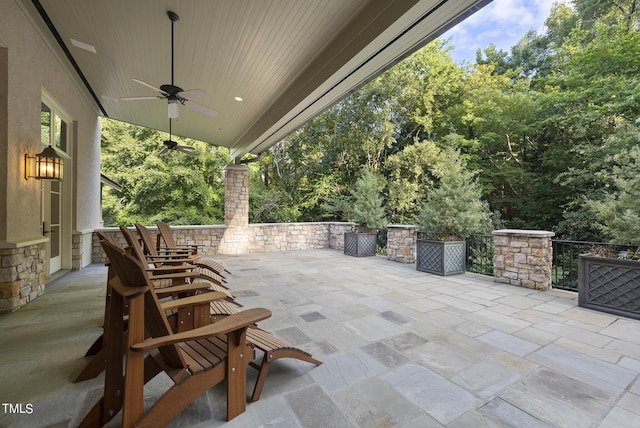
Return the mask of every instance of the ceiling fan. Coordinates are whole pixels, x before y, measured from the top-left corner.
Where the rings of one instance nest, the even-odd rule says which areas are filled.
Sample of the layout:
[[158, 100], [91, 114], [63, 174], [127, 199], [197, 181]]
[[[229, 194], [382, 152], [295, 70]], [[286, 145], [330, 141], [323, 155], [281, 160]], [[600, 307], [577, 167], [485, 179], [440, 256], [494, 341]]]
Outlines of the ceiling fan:
[[195, 148], [191, 146], [186, 146], [178, 145], [178, 143], [172, 140], [172, 136], [171, 119], [169, 119], [169, 139], [164, 141], [165, 148], [159, 153], [163, 154], [173, 150], [181, 152], [190, 156], [194, 156]]
[[213, 117], [217, 115], [216, 111], [190, 100], [192, 98], [206, 97], [206, 93], [200, 89], [184, 90], [174, 84], [174, 23], [179, 20], [179, 16], [173, 11], [166, 11], [171, 23], [171, 84], [162, 84], [159, 89], [148, 83], [138, 79], [132, 78], [133, 81], [154, 90], [160, 94], [155, 96], [138, 96], [121, 98], [121, 100], [144, 100], [167, 99], [168, 103], [168, 118], [173, 119], [178, 118], [179, 114], [178, 107], [178, 103], [200, 112]]

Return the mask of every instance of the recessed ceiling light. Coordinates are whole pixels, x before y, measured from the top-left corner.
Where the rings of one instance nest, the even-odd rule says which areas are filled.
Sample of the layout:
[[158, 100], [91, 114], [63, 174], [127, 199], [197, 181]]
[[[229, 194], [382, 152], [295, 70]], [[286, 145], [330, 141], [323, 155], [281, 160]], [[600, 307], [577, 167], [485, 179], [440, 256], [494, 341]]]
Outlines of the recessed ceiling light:
[[237, 96], [233, 98], [236, 99], [234, 100], [241, 102], [243, 101], [243, 98], [238, 96]]
[[72, 45], [81, 49], [94, 53], [96, 53], [96, 50], [94, 46], [88, 44], [74, 39], [70, 39]]

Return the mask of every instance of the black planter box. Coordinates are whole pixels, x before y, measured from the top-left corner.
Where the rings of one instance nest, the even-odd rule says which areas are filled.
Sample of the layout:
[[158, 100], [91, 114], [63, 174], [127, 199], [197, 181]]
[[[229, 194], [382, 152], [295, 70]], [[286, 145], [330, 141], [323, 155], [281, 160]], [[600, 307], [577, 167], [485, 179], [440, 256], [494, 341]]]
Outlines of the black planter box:
[[357, 257], [376, 256], [377, 237], [377, 233], [373, 232], [346, 232], [344, 235], [344, 254]]
[[636, 319], [640, 319], [640, 261], [608, 258], [585, 255], [580, 255], [578, 263], [578, 306]]
[[417, 239], [416, 264], [416, 270], [444, 276], [464, 273], [466, 265], [466, 241], [438, 241], [422, 239]]

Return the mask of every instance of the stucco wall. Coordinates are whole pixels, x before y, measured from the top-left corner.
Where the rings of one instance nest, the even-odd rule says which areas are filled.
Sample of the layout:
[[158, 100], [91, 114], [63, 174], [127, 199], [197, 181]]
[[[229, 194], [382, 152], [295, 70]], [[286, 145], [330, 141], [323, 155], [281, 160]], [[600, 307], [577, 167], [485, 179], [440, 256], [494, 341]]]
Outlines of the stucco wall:
[[45, 93], [66, 116], [73, 133], [68, 152], [70, 159], [65, 159], [65, 173], [62, 185], [64, 234], [60, 236], [62, 244], [61, 269], [80, 268], [90, 260], [91, 244], [90, 239], [73, 240], [73, 231], [98, 228], [100, 219], [100, 122], [97, 109], [93, 106], [82, 85], [76, 84], [64, 67], [66, 60], [60, 60], [54, 55], [21, 7], [33, 8], [32, 2], [19, 2], [15, 0], [0, 0], [0, 311], [12, 311], [34, 299], [45, 291], [47, 259], [45, 249], [48, 238], [43, 237], [41, 218], [41, 182], [34, 179], [24, 180], [24, 154], [34, 155], [42, 151], [40, 123], [41, 102]]
[[[40, 183], [36, 180], [24, 180], [24, 153], [36, 154], [41, 151], [39, 120], [42, 90], [47, 91], [71, 117], [76, 131], [73, 142], [73, 163], [65, 166], [65, 181], [70, 180], [67, 197], [72, 196], [72, 229], [85, 229], [99, 226], [100, 214], [99, 196], [100, 124], [98, 116], [79, 87], [72, 81], [61, 64], [49, 49], [15, 0], [0, 0], [0, 45], [7, 47], [7, 73], [8, 89], [6, 99], [8, 107], [6, 115], [7, 127], [0, 127], [0, 133], [6, 133], [0, 139], [0, 152], [6, 152], [6, 157], [1, 157], [0, 162], [6, 162], [6, 180], [0, 180], [2, 202], [6, 202], [7, 211], [0, 213], [0, 241], [17, 243], [41, 237], [40, 210]], [[0, 106], [0, 116], [4, 112]], [[0, 105], [6, 100], [0, 99]]]

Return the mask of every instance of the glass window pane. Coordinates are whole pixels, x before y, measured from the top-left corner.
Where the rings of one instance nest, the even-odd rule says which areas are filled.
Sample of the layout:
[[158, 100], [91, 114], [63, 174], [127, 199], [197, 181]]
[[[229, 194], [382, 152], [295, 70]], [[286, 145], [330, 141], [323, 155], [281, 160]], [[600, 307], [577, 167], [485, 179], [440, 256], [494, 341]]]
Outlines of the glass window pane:
[[60, 227], [51, 225], [50, 235], [51, 253], [51, 258], [56, 257], [60, 255]]
[[43, 145], [51, 145], [51, 112], [50, 108], [43, 103], [41, 103], [41, 141]]
[[58, 146], [62, 151], [67, 152], [67, 124], [64, 120], [60, 121], [59, 132], [59, 146]]
[[59, 116], [54, 116], [54, 120], [55, 124], [54, 130], [55, 134], [54, 139], [54, 147], [59, 148], [61, 148], [61, 124], [62, 122]]
[[56, 225], [60, 223], [60, 194], [56, 192], [51, 192], [51, 226]]

